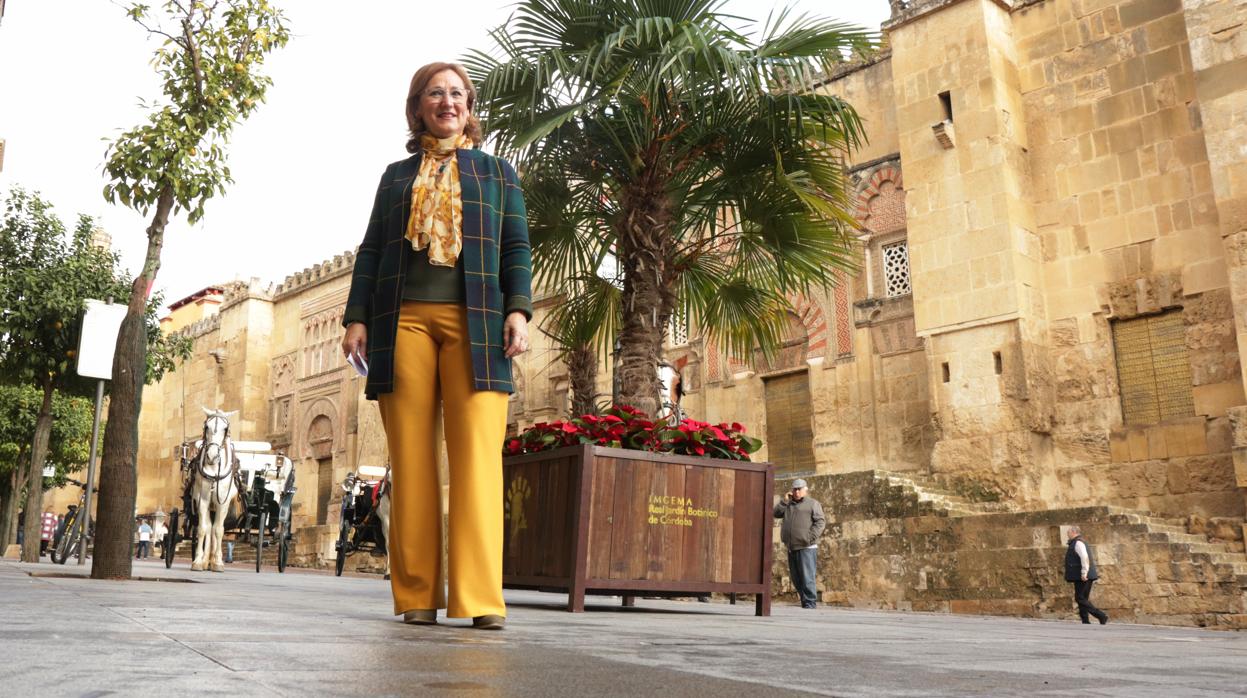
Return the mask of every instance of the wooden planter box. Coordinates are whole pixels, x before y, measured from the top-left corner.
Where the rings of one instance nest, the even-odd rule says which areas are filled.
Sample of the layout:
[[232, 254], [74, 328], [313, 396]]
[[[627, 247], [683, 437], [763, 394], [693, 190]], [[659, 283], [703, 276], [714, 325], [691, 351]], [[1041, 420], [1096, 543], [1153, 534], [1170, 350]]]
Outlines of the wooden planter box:
[[670, 455], [586, 445], [504, 458], [504, 587], [568, 593], [568, 611], [583, 612], [585, 594], [622, 595], [627, 606], [633, 596], [689, 596], [714, 592], [756, 594], [756, 615], [770, 615], [773, 473], [772, 464]]

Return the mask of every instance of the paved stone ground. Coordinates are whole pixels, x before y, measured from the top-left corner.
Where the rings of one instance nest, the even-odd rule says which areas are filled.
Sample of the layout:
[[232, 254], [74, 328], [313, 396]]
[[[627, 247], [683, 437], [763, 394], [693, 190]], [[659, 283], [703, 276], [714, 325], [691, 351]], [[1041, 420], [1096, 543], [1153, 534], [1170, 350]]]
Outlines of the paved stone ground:
[[103, 582], [54, 575], [85, 575], [84, 567], [0, 562], [0, 696], [165, 695], [194, 692], [200, 695], [510, 695], [565, 696], [607, 695], [740, 696], [815, 694], [839, 696], [1241, 696], [1247, 686], [1247, 634], [1111, 623], [1107, 626], [1021, 619], [821, 609], [812, 612], [777, 604], [771, 618], [754, 618], [751, 605], [639, 600], [637, 608], [621, 609], [618, 599], [596, 598], [584, 614], [568, 614], [559, 606], [564, 596], [508, 591], [509, 625], [504, 632], [473, 631], [457, 620], [434, 627], [405, 626], [390, 617], [388, 584], [375, 577], [342, 577], [300, 570], [255, 572], [237, 565], [223, 574], [191, 573], [182, 561], [167, 572], [159, 562], [136, 562], [135, 573], [147, 581]]

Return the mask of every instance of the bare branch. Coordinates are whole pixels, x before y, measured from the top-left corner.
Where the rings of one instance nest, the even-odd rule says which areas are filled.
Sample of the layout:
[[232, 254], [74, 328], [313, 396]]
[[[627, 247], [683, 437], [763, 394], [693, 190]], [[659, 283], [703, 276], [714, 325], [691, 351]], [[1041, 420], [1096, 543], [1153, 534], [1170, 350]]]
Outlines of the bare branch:
[[234, 57], [236, 63], [241, 62], [249, 51], [253, 36], [254, 35], [249, 33], [237, 50]]
[[141, 19], [135, 17], [134, 21], [151, 34], [160, 35], [165, 37], [172, 41], [177, 45], [185, 47], [181, 38], [173, 35], [161, 29], [152, 27], [148, 25]]
[[190, 17], [188, 16], [183, 22], [183, 27], [186, 44], [185, 49], [190, 53], [192, 61], [192, 66], [194, 74], [196, 94], [202, 100], [204, 96], [203, 76], [201, 67], [199, 47], [194, 41], [193, 34], [191, 30]]
[[[163, 36], [167, 38], [180, 46], [182, 43], [180, 38], [167, 32], [158, 26], [149, 26], [140, 15], [130, 15], [131, 19], [137, 23], [150, 34]], [[129, 14], [129, 8], [117, 0], [112, 0], [112, 4], [124, 10]]]

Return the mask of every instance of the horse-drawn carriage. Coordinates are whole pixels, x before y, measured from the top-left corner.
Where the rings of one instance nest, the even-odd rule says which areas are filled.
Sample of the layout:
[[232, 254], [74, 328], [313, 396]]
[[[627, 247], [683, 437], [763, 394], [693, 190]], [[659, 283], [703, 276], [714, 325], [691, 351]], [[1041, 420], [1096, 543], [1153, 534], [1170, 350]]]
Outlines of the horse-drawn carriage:
[[194, 559], [191, 569], [223, 571], [222, 550], [225, 531], [229, 531], [235, 543], [250, 541], [256, 548], [256, 572], [262, 570], [264, 546], [277, 545], [277, 570], [284, 573], [292, 540], [291, 512], [295, 486], [295, 473], [292, 461], [280, 452], [272, 454], [270, 444], [263, 442], [234, 442], [228, 437], [229, 413], [206, 410], [203, 438], [183, 443], [179, 450], [183, 484], [182, 507], [171, 511], [163, 552], [166, 566], [171, 566], [178, 541], [185, 538], [193, 541]]
[[[361, 465], [357, 472], [349, 473], [342, 483], [344, 493], [342, 498], [339, 537], [335, 544], [336, 552], [335, 574], [341, 577], [347, 557], [354, 552], [365, 551], [375, 555], [386, 555], [386, 543], [389, 535], [390, 489], [390, 475], [388, 467]], [[386, 567], [386, 578], [388, 578], [389, 563], [387, 556]]]

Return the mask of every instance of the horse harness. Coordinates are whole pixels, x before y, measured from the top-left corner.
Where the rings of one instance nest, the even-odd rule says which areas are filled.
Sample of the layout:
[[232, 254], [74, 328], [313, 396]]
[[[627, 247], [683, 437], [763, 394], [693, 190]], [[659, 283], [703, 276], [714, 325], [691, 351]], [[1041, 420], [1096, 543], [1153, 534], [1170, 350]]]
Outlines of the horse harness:
[[[244, 484], [241, 480], [240, 462], [230, 449], [229, 422], [222, 417], [216, 416], [210, 416], [204, 423], [202, 446], [196, 458], [196, 469], [198, 476], [215, 485], [212, 489], [214, 501], [219, 507], [224, 501], [215, 501], [218, 483], [230, 477], [234, 479], [236, 497], [241, 498], [241, 494], [245, 489]], [[209, 424], [218, 418], [225, 421], [225, 436], [221, 445], [209, 441]], [[206, 469], [208, 463], [219, 463], [222, 459], [222, 450], [229, 459], [229, 466], [226, 470], [217, 465], [217, 474], [209, 474]]]

